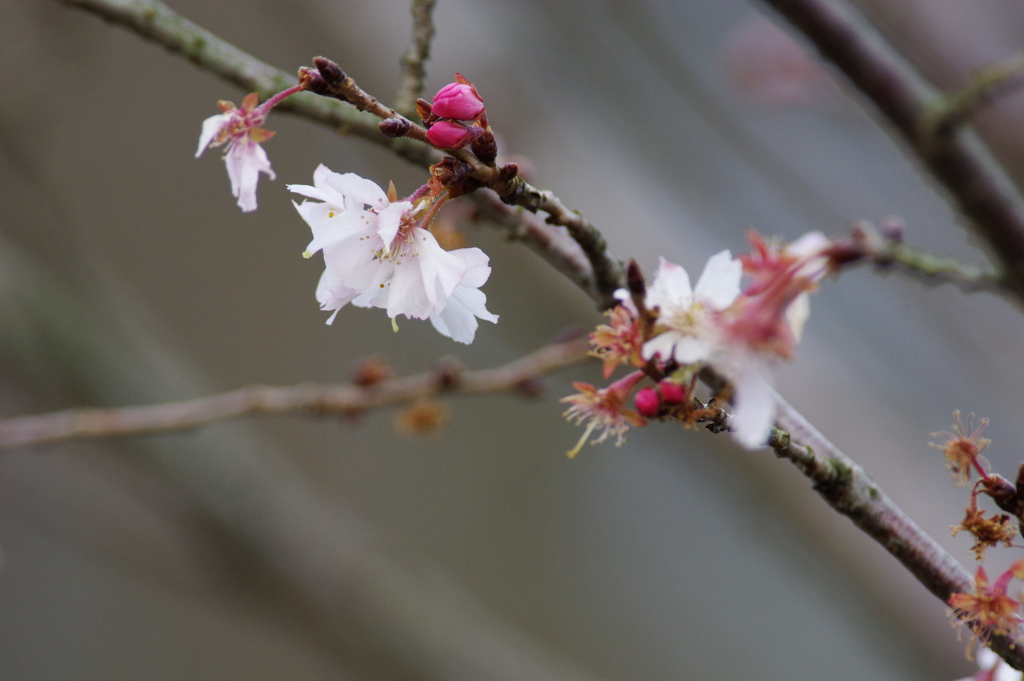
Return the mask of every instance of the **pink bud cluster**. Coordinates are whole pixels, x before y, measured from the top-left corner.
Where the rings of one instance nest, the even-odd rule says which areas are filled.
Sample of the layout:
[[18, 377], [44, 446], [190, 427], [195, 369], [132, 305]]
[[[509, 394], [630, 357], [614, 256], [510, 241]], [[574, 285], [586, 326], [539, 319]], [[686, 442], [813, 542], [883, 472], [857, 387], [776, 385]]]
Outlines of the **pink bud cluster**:
[[672, 406], [678, 406], [687, 401], [687, 387], [667, 378], [660, 381], [657, 387], [647, 386], [637, 391], [634, 397], [634, 401], [638, 412], [646, 418], [655, 418], [660, 414], [663, 405]]
[[460, 149], [472, 143], [489, 131], [486, 118], [486, 109], [481, 96], [473, 84], [457, 73], [456, 81], [445, 86], [437, 93], [424, 121], [428, 126], [428, 138], [434, 146], [443, 149]]

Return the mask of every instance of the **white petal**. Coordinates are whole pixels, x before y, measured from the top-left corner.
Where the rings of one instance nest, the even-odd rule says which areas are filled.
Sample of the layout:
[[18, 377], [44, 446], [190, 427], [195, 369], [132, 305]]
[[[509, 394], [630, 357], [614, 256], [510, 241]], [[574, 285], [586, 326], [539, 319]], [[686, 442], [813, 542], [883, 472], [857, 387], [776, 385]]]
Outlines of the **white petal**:
[[751, 360], [733, 380], [736, 396], [736, 407], [730, 423], [733, 429], [735, 438], [744, 448], [753, 449], [764, 445], [770, 433], [776, 411], [776, 403], [771, 381], [771, 375], [767, 368], [759, 362]]
[[380, 211], [377, 223], [377, 232], [385, 250], [390, 249], [395, 237], [398, 233], [401, 223], [401, 218], [413, 205], [409, 202], [396, 202], [396, 203], [388, 205]]
[[387, 195], [376, 183], [352, 173], [341, 174], [329, 171], [326, 167], [321, 165], [328, 172], [321, 172], [319, 178], [314, 174], [315, 183], [318, 188], [333, 190], [362, 205], [368, 205], [379, 210], [385, 208], [388, 204]]
[[809, 303], [810, 295], [805, 291], [796, 297], [786, 310], [785, 315], [796, 340], [800, 340], [805, 323], [810, 314]]
[[363, 263], [372, 258], [381, 245], [376, 237], [375, 222], [373, 214], [363, 211], [349, 211], [330, 218], [326, 217], [318, 224], [310, 223], [313, 233], [313, 237], [306, 250], [311, 253], [323, 249], [327, 268], [336, 270], [340, 275], [359, 266]]
[[989, 648], [981, 646], [976, 655], [976, 660], [980, 670], [990, 670], [1001, 658]]
[[257, 208], [256, 192], [259, 173], [264, 172], [273, 180], [276, 176], [272, 170], [266, 154], [262, 147], [245, 137], [232, 140], [224, 160], [227, 166], [227, 171], [231, 182], [233, 195], [238, 199], [237, 203], [244, 212], [251, 212]]
[[637, 310], [631, 294], [627, 289], [621, 288], [613, 292], [613, 297], [620, 302], [620, 304], [635, 315], [638, 311]]
[[707, 360], [710, 356], [713, 349], [713, 344], [710, 339], [701, 337], [687, 336], [683, 336], [676, 341], [674, 351], [674, 357], [680, 363], [685, 365]]
[[[347, 199], [345, 193], [336, 187], [340, 182], [341, 174], [332, 171], [321, 163], [314, 171], [314, 187], [317, 192], [322, 195], [324, 201], [337, 210], [344, 211], [354, 207], [362, 209], [362, 205], [355, 206], [355, 201]], [[310, 198], [320, 198], [311, 195]]]
[[642, 354], [643, 358], [648, 360], [658, 355], [662, 361], [666, 361], [673, 356], [673, 350], [676, 343], [682, 336], [678, 332], [668, 331], [657, 336], [647, 341], [642, 348]]
[[[329, 228], [329, 218], [330, 208], [324, 203], [318, 202], [304, 201], [300, 204], [293, 201], [293, 205], [302, 218], [306, 221], [314, 234], [314, 238], [325, 230]], [[315, 250], [310, 250], [310, 253], [314, 253], [321, 247], [317, 246]]]
[[824, 249], [831, 246], [831, 241], [822, 233], [817, 231], [813, 231], [805, 234], [785, 247], [787, 254], [797, 257], [808, 257], [819, 253]]
[[345, 305], [353, 300], [360, 293], [346, 287], [335, 279], [329, 271], [325, 270], [318, 283], [316, 294], [317, 299], [320, 303], [321, 309], [325, 311], [334, 311], [325, 323], [329, 324], [333, 323], [338, 311]]
[[[328, 200], [324, 192], [313, 186], [290, 184], [286, 186], [288, 190], [309, 198], [319, 201], [327, 202]], [[341, 205], [336, 208], [343, 208]]]
[[499, 317], [490, 313], [485, 307], [486, 297], [484, 293], [475, 288], [460, 285], [449, 299], [443, 310], [430, 316], [430, 321], [439, 332], [458, 342], [467, 344], [472, 343], [478, 325], [477, 318], [496, 323]]
[[446, 302], [466, 272], [466, 266], [461, 258], [443, 250], [428, 231], [415, 227], [410, 234], [410, 241], [404, 245], [395, 265], [395, 273], [392, 279], [388, 303], [388, 315], [393, 318], [400, 314], [419, 319], [426, 319], [433, 313], [442, 310]]
[[693, 295], [688, 275], [684, 268], [660, 258], [659, 269], [652, 285], [648, 290], [645, 301], [649, 309], [659, 307], [663, 316], [672, 315], [677, 309], [687, 309], [692, 305]]
[[715, 309], [720, 310], [728, 308], [740, 293], [740, 282], [742, 275], [742, 263], [732, 258], [730, 251], [724, 250], [709, 259], [696, 285], [694, 292], [694, 298], [708, 303]]
[[458, 287], [480, 288], [487, 280], [491, 272], [489, 264], [489, 257], [479, 248], [472, 247], [453, 250], [451, 254], [461, 259], [466, 267], [466, 271]]
[[197, 150], [195, 156], [197, 159], [217, 136], [225, 126], [229, 124], [233, 114], [229, 112], [212, 116], [204, 120]]

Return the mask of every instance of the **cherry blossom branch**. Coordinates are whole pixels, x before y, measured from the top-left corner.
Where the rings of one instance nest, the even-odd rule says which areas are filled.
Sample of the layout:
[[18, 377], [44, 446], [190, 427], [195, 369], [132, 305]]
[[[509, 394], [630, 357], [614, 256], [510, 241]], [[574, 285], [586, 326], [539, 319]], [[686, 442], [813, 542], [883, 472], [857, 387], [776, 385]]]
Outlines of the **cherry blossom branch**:
[[[622, 265], [608, 252], [606, 240], [597, 228], [575, 211], [571, 211], [551, 192], [534, 187], [520, 177], [514, 163], [499, 167], [482, 161], [468, 149], [447, 149], [446, 153], [462, 162], [469, 170], [469, 175], [483, 186], [495, 192], [504, 203], [522, 207], [531, 212], [543, 211], [548, 214], [546, 223], [564, 227], [582, 249], [593, 270], [593, 292], [603, 309], [615, 305], [613, 293], [625, 283]], [[430, 144], [426, 128], [412, 121], [365, 92], [333, 62], [318, 56], [314, 59], [317, 69], [301, 69], [301, 77], [309, 90], [348, 102], [360, 110], [369, 112], [381, 119], [381, 130], [392, 136], [402, 136]]]
[[[90, 12], [110, 22], [118, 24], [185, 57], [201, 68], [215, 74], [249, 92], [256, 92], [265, 99], [295, 84], [296, 76], [262, 62], [180, 15], [158, 0], [56, 0], [63, 4]], [[399, 156], [419, 165], [427, 165], [441, 158], [435, 151], [405, 139], [390, 139], [380, 135], [375, 121], [372, 117], [327, 99], [304, 93], [290, 97], [278, 106], [277, 110], [287, 110], [324, 124], [340, 133], [353, 135], [390, 149]]]
[[[773, 449], [799, 467], [834, 508], [852, 519], [865, 532], [892, 552], [927, 588], [944, 600], [953, 591], [970, 591], [968, 573], [889, 500], [863, 470], [844, 455], [780, 400], [779, 426], [791, 432], [799, 444], [781, 430], [773, 434]], [[618, 263], [606, 253], [600, 234], [579, 215], [569, 212], [552, 194], [538, 190], [516, 178], [497, 178], [508, 183], [503, 199], [532, 211], [543, 210], [549, 213], [548, 223], [565, 226], [577, 242], [568, 248], [527, 214], [517, 226], [515, 212], [490, 200], [477, 200], [483, 215], [500, 220], [514, 238], [523, 239], [603, 305], [608, 305], [621, 276]], [[1024, 253], [1024, 235], [1016, 193], [1002, 174], [991, 169], [993, 163], [976, 138], [958, 130], [931, 162], [981, 231], [995, 248], [1009, 274], [1015, 294], [1023, 289], [1024, 272], [1011, 265], [1016, 254]], [[281, 73], [240, 52], [172, 13], [155, 0], [58, 0], [111, 19], [186, 56], [198, 64], [246, 88], [263, 92], [279, 90], [293, 82], [288, 76], [275, 87], [253, 87], [260, 78], [249, 73], [256, 64], [264, 67], [265, 84]], [[916, 76], [905, 83], [888, 72], [893, 69], [901, 75], [902, 61], [892, 64], [884, 47], [882, 65], [866, 64], [864, 77], [885, 104], [890, 89], [895, 106], [882, 107], [914, 146], [918, 121], [939, 96], [928, 89], [923, 96]], [[365, 117], [320, 97], [321, 105], [307, 104], [309, 98], [299, 95], [292, 110], [383, 146], [423, 166], [439, 159], [437, 152], [404, 137], [386, 138]], [[1008, 639], [993, 636], [993, 648], [1016, 666], [1024, 666], [1024, 645], [1011, 650]], [[806, 5], [822, 10], [823, 5], [807, 1], [769, 0], [796, 23]], [[227, 416], [265, 410], [265, 397], [255, 398], [256, 408], [247, 408], [245, 390], [228, 393], [244, 405], [227, 409]], [[841, 20], [840, 57], [861, 50], [859, 34], [853, 33], [853, 47]], [[499, 170], [468, 159], [474, 173], [485, 179]], [[984, 185], [976, 198], [956, 193], [975, 180]], [[342, 411], [360, 408], [358, 404], [338, 400], [330, 404]], [[292, 411], [318, 404], [322, 392], [303, 407], [288, 407]], [[377, 110], [386, 120], [394, 111], [385, 107]], [[1020, 268], [1024, 270], [1024, 258], [1016, 258]], [[11, 421], [31, 424], [31, 418]], [[64, 413], [50, 417], [68, 418]], [[588, 262], [582, 261], [580, 247]], [[227, 56], [220, 61], [218, 51]]]
[[413, 19], [413, 33], [412, 42], [401, 58], [401, 63], [404, 68], [403, 78], [395, 98], [395, 109], [407, 117], [416, 113], [415, 100], [422, 95], [426, 73], [424, 64], [429, 59], [432, 40], [435, 32], [432, 15], [437, 0], [412, 0], [411, 11]]
[[[63, 4], [85, 10], [124, 27], [185, 57], [197, 65], [249, 91], [255, 91], [265, 98], [293, 85], [295, 77], [258, 60], [176, 13], [158, 0], [56, 0]], [[605, 240], [598, 230], [577, 212], [568, 210], [554, 194], [533, 187], [518, 177], [502, 176], [500, 169], [485, 165], [468, 152], [461, 154], [457, 151], [452, 154], [470, 165], [476, 178], [500, 195], [506, 203], [521, 206], [532, 212], [543, 211], [549, 214], [546, 223], [566, 228], [585, 253], [592, 269], [590, 277], [582, 273], [576, 280], [589, 282], [586, 292], [603, 308], [614, 306], [613, 292], [622, 285], [622, 266], [607, 250]], [[391, 150], [399, 156], [418, 165], [427, 166], [440, 161], [441, 155], [427, 144], [423, 126], [415, 126], [409, 136], [385, 137], [367, 112], [381, 119], [408, 119], [361, 90], [352, 82], [353, 88], [346, 93], [361, 104], [354, 110], [329, 99], [304, 93], [291, 97], [278, 106], [278, 110], [288, 110], [330, 127], [341, 133], [356, 136]], [[575, 248], [569, 248], [564, 252], [553, 253], [537, 252], [546, 259], [565, 262], [575, 259]], [[567, 248], [557, 239], [538, 239], [526, 241], [535, 250], [545, 241], [549, 247]], [[537, 231], [529, 225], [523, 225], [526, 231]]]
[[823, 56], [833, 62], [858, 89], [865, 94], [899, 134], [903, 141], [947, 191], [952, 202], [969, 221], [973, 230], [987, 242], [1005, 277], [1007, 287], [1017, 298], [1024, 299], [1024, 202], [1018, 190], [976, 134], [968, 128], [935, 124], [935, 120], [948, 120], [957, 107], [956, 100], [941, 93], [930, 83], [872, 27], [862, 15], [844, 0], [765, 0], [817, 46]]
[[72, 409], [41, 415], [0, 420], [0, 448], [52, 443], [64, 440], [146, 434], [189, 429], [248, 414], [282, 414], [303, 412], [313, 415], [349, 416], [371, 409], [411, 402], [445, 394], [471, 394], [516, 393], [534, 397], [539, 389], [535, 382], [541, 375], [581, 361], [589, 355], [586, 339], [575, 338], [546, 346], [513, 362], [492, 369], [464, 371], [450, 363], [441, 364], [435, 371], [383, 381], [366, 387], [350, 384], [279, 386], [253, 385], [218, 395], [146, 406], [104, 409]]

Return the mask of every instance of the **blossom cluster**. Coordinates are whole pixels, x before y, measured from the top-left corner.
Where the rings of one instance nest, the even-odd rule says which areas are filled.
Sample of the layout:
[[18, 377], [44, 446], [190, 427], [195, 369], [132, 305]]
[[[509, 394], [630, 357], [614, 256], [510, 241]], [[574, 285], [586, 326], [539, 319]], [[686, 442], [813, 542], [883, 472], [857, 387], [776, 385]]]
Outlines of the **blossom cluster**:
[[461, 343], [472, 343], [480, 319], [496, 322], [498, 318], [486, 309], [486, 296], [478, 289], [489, 278], [489, 258], [479, 248], [462, 248], [446, 252], [426, 227], [434, 214], [437, 200], [427, 196], [399, 202], [393, 188], [388, 194], [371, 181], [350, 173], [338, 174], [321, 165], [314, 171], [314, 185], [289, 185], [289, 190], [308, 198], [294, 206], [313, 231], [313, 238], [304, 254], [307, 258], [322, 250], [326, 267], [317, 288], [317, 298], [323, 310], [332, 312], [326, 323], [332, 323], [339, 310], [347, 304], [384, 309], [393, 321], [400, 315], [418, 319], [429, 319], [439, 332]]
[[[770, 243], [755, 233], [750, 234], [753, 252], [735, 259], [728, 250], [711, 257], [694, 287], [685, 269], [662, 258], [653, 282], [640, 299], [624, 289], [615, 294], [620, 302], [609, 314], [611, 325], [602, 325], [591, 335], [592, 352], [603, 361], [606, 379], [619, 363], [627, 363], [638, 369], [629, 385], [636, 387], [644, 375], [659, 379], [657, 387], [640, 387], [634, 398], [635, 411], [625, 407], [629, 395], [622, 395], [624, 379], [601, 391], [590, 386], [579, 394], [564, 399], [574, 405], [566, 415], [577, 420], [591, 419], [584, 441], [596, 427], [602, 431], [597, 443], [614, 434], [618, 437], [645, 418], [675, 418], [691, 425], [697, 420], [712, 420], [718, 409], [694, 409], [692, 399], [698, 371], [710, 365], [730, 382], [736, 407], [728, 424], [738, 442], [749, 449], [766, 442], [775, 416], [776, 402], [772, 382], [773, 364], [791, 356], [798, 342], [809, 310], [807, 296], [834, 267], [831, 241], [815, 231], [788, 245]], [[744, 273], [750, 278], [746, 286], [740, 286]]]
[[[486, 310], [486, 297], [479, 289], [490, 276], [489, 258], [478, 248], [443, 249], [429, 228], [448, 195], [442, 188], [427, 184], [407, 199], [399, 201], [393, 187], [387, 194], [375, 183], [351, 173], [337, 174], [321, 164], [314, 173], [313, 185], [289, 185], [289, 189], [307, 199], [293, 204], [314, 233], [304, 256], [309, 257], [322, 250], [326, 267], [315, 292], [322, 309], [332, 313], [326, 322], [332, 324], [339, 310], [347, 304], [384, 309], [397, 331], [397, 316], [429, 320], [439, 332], [459, 342], [472, 343], [480, 318], [495, 323], [499, 318]], [[259, 106], [256, 92], [246, 96], [240, 109], [229, 102], [220, 102], [222, 113], [204, 120], [197, 157], [210, 146], [228, 145], [224, 159], [233, 192], [243, 212], [257, 209], [256, 190], [259, 174], [276, 177], [261, 144], [275, 134], [261, 127], [271, 108], [289, 96], [306, 88], [305, 82], [281, 92]], [[446, 86], [437, 93], [430, 116], [436, 146], [456, 148], [489, 133], [483, 102], [475, 88], [458, 74], [457, 81]], [[469, 136], [460, 144], [446, 130], [454, 125]]]

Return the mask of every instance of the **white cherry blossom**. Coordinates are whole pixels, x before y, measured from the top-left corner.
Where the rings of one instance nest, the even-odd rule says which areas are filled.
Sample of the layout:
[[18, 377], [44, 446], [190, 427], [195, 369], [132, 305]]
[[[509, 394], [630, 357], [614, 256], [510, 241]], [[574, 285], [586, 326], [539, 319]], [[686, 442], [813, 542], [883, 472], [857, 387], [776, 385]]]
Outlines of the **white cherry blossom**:
[[220, 102], [223, 113], [209, 117], [204, 121], [196, 155], [197, 159], [207, 148], [228, 144], [224, 158], [231, 186], [232, 194], [236, 197], [238, 206], [246, 213], [257, 209], [256, 189], [260, 172], [265, 173], [272, 179], [276, 178], [265, 151], [260, 144], [270, 138], [274, 133], [261, 127], [268, 111], [256, 106], [257, 97], [255, 93], [246, 96], [240, 109], [229, 102]]
[[459, 342], [468, 343], [473, 341], [479, 318], [496, 323], [497, 317], [485, 309], [486, 296], [479, 290], [490, 274], [487, 255], [475, 247], [446, 252], [422, 222], [421, 214], [429, 214], [428, 200], [397, 201], [372, 182], [351, 173], [338, 174], [321, 164], [314, 173], [314, 186], [290, 185], [288, 189], [310, 199], [294, 205], [314, 233], [305, 255], [323, 251], [326, 269], [318, 285], [317, 298], [323, 310], [333, 312], [327, 323], [332, 323], [338, 311], [346, 304], [384, 309], [392, 320], [403, 315], [410, 318], [430, 319], [437, 330]]
[[648, 309], [659, 309], [658, 324], [664, 331], [644, 344], [642, 355], [646, 360], [657, 356], [664, 361], [674, 359], [683, 365], [708, 360], [719, 341], [719, 335], [713, 317], [733, 303], [739, 294], [742, 265], [726, 250], [710, 258], [695, 287], [691, 288], [690, 279], [684, 268], [661, 258], [658, 272], [645, 300]]
[[648, 308], [658, 310], [657, 329], [662, 331], [644, 344], [642, 354], [645, 359], [658, 358], [662, 361], [674, 360], [683, 365], [710, 363], [728, 379], [734, 387], [735, 409], [730, 422], [735, 439], [746, 448], [754, 448], [765, 443], [775, 416], [776, 405], [771, 368], [768, 360], [722, 333], [722, 327], [727, 311], [741, 295], [742, 264], [727, 250], [710, 257], [695, 287], [691, 288], [689, 277], [684, 268], [662, 259], [655, 279], [648, 291], [645, 301]]

